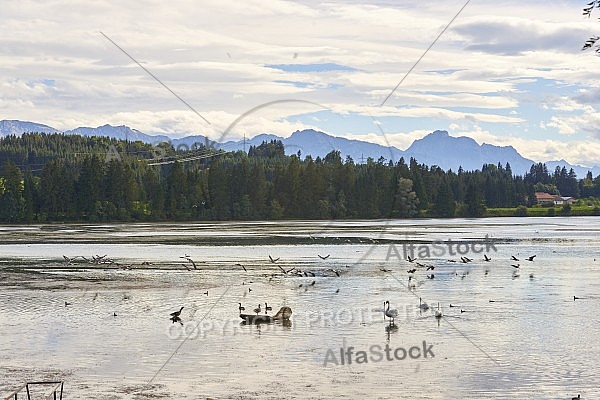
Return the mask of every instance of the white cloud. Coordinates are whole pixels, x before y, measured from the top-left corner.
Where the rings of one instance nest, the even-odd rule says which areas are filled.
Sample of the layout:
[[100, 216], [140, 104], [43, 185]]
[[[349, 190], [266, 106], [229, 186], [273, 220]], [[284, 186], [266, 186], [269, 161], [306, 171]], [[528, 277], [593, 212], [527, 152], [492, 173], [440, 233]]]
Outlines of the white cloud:
[[[126, 124], [146, 132], [203, 133], [216, 136], [241, 114], [261, 104], [283, 99], [294, 99], [323, 104], [345, 117], [366, 115], [365, 108], [391, 132], [397, 132], [390, 141], [406, 146], [409, 139], [428, 130], [407, 129], [404, 123], [419, 118], [433, 126], [463, 126], [484, 123], [503, 132], [509, 126], [525, 138], [542, 132], [558, 143], [570, 143], [564, 135], [599, 132], [600, 121], [594, 108], [600, 93], [600, 73], [595, 56], [579, 52], [579, 47], [597, 25], [580, 17], [581, 4], [560, 1], [549, 6], [540, 3], [509, 0], [498, 3], [471, 2], [382, 107], [378, 107], [419, 58], [464, 3], [407, 1], [322, 2], [277, 0], [236, 2], [180, 1], [177, 6], [156, 0], [121, 4], [24, 0], [5, 4], [0, 19], [0, 101], [3, 119], [33, 120], [67, 130], [79, 125]], [[315, 111], [305, 103], [288, 103], [244, 118], [243, 127], [250, 136], [267, 131], [285, 135], [310, 125], [292, 122], [292, 116]], [[265, 68], [265, 64], [297, 64], [333, 63], [353, 67], [357, 70], [301, 73]], [[100, 33], [103, 32], [212, 123], [205, 123]], [[377, 141], [377, 126], [369, 126], [363, 135]], [[325, 122], [313, 118], [310, 126], [319, 129]], [[275, 81], [299, 82], [294, 85]]]

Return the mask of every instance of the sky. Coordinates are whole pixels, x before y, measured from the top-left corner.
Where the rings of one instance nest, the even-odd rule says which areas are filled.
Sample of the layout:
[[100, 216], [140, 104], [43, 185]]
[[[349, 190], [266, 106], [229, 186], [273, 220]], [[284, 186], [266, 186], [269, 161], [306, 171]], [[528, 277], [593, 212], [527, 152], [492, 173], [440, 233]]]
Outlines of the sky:
[[561, 160], [588, 166], [600, 165], [600, 57], [580, 47], [591, 35], [600, 34], [600, 12], [588, 19], [581, 14], [587, 1], [426, 1], [307, 1], [259, 0], [106, 2], [74, 1], [11, 1], [4, 2], [0, 22], [0, 118], [37, 122], [66, 131], [80, 126], [125, 125], [149, 134], [167, 134], [173, 137], [202, 134], [220, 142], [269, 133], [287, 137], [297, 130], [314, 129], [333, 135], [404, 148], [434, 130], [446, 130], [453, 136], [468, 136], [481, 143], [512, 147], [534, 161]]

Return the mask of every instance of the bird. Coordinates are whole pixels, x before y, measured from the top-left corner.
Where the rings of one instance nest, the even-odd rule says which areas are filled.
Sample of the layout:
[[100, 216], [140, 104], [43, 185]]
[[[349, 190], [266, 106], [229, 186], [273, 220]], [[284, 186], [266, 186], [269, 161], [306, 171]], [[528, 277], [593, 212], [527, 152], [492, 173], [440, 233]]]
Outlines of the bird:
[[261, 312], [261, 304], [259, 304], [258, 307], [253, 310], [257, 315]]
[[339, 293], [340, 289], [338, 288], [335, 293], [337, 293], [335, 294]]
[[465, 310], [461, 309], [460, 312], [462, 313], [467, 312]]
[[574, 301], [578, 299], [582, 299], [579, 297], [573, 296], [573, 299]]
[[65, 307], [66, 307], [70, 305], [71, 305], [73, 304], [65, 301]]
[[434, 279], [435, 275], [434, 274], [430, 274], [430, 276], [428, 273], [427, 278], [428, 279]]
[[532, 279], [534, 278], [534, 274], [532, 273], [530, 273], [529, 278]]
[[185, 259], [190, 262], [192, 263], [194, 269], [197, 269], [197, 267], [195, 263], [190, 257], [191, 256], [186, 255], [185, 256], [181, 256], [180, 258]]
[[[282, 268], [282, 267], [278, 265], [278, 266], [282, 271], [282, 273], [283, 271], [285, 275], [286, 273], [286, 275], [291, 272], [296, 268], [294, 267], [290, 268], [292, 269], [286, 270]], [[279, 259], [278, 257], [277, 261]]]
[[234, 264], [237, 266], [241, 266], [243, 269], [243, 270], [247, 272], [247, 270], [244, 265], [243, 265], [239, 263]]
[[491, 258], [488, 257], [487, 254], [484, 254], [484, 261], [488, 262], [491, 261]]
[[515, 261], [519, 261], [520, 260], [513, 255], [511, 255], [511, 260]]
[[209, 294], [207, 290], [206, 292], [203, 293], [208, 296], [208, 295]]
[[535, 255], [531, 256], [526, 259], [529, 261], [534, 261], [534, 258], [537, 256]]
[[309, 286], [314, 286], [316, 283], [317, 282], [313, 280]]
[[434, 313], [436, 318], [438, 319], [442, 317], [443, 315], [439, 308], [440, 308], [439, 302], [438, 304], [438, 308]]
[[338, 271], [334, 269], [331, 270], [337, 275], [335, 276], [339, 277], [340, 276], [339, 271]]
[[412, 258], [409, 256], [407, 256], [407, 260], [410, 262], [414, 262], [416, 259], [417, 258]]
[[115, 311], [113, 314], [113, 317], [117, 317], [117, 313]]
[[572, 400], [577, 400], [581, 399], [580, 394], [578, 394], [577, 397], [572, 397]]
[[245, 310], [245, 306], [244, 308], [241, 303], [237, 303], [239, 304], [239, 311], [240, 313]]
[[520, 264], [516, 264], [515, 266], [515, 264], [511, 264], [511, 266], [518, 269], [519, 267], [520, 269]]
[[[397, 309], [389, 309], [390, 305], [389, 301], [385, 301], [384, 304], [384, 314], [391, 319], [390, 324], [394, 324], [394, 318], [397, 317], [398, 313]], [[385, 308], [386, 306], [387, 304], [387, 309]]]
[[322, 256], [318, 254], [317, 254], [319, 258], [323, 259], [324, 260], [329, 258], [330, 256], [330, 254], [326, 255], [327, 256]]
[[495, 302], [495, 300], [489, 300], [490, 304], [491, 303]]
[[416, 271], [416, 269], [414, 268], [410, 270], [407, 270], [408, 273], [415, 273]]
[[419, 309], [423, 311], [425, 311], [429, 309], [429, 307], [424, 301], [423, 303], [421, 298], [419, 298], [420, 303], [419, 305]]
[[267, 302], [265, 302], [265, 313], [266, 315], [267, 311], [272, 311], [272, 307], [268, 306]]
[[450, 308], [455, 307], [460, 307], [455, 305], [450, 304], [449, 307], [452, 307]]
[[426, 267], [428, 268], [426, 269], [427, 271], [432, 270], [436, 269], [434, 268], [436, 267], [431, 265]]
[[274, 259], [270, 254], [269, 256], [270, 262], [272, 263], [276, 263], [280, 258], [281, 257]]
[[180, 317], [178, 315], [176, 316], [171, 316], [170, 319], [172, 322], [172, 323], [179, 322], [183, 327], [183, 323]]
[[248, 288], [248, 292], [251, 292], [253, 290], [250, 288]]
[[182, 306], [179, 311], [176, 311], [170, 314], [172, 318], [178, 318], [180, 315], [184, 307]]

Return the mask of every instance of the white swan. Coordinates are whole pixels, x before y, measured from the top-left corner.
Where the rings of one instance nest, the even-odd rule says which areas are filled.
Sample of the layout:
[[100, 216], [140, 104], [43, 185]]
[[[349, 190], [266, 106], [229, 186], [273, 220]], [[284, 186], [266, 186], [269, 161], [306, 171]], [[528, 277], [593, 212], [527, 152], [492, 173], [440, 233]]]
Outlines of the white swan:
[[443, 314], [441, 310], [439, 308], [440, 308], [440, 304], [438, 303], [438, 309], [434, 311], [435, 317], [435, 318], [440, 319], [438, 318], [442, 318]]

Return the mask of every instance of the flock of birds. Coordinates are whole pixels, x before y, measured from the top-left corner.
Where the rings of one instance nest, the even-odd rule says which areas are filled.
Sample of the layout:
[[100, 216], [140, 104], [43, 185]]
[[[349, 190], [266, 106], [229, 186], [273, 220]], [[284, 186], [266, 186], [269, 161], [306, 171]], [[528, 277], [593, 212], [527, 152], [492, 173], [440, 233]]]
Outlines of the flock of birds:
[[[269, 254], [268, 261], [272, 264], [276, 264], [283, 276], [309, 277], [322, 276], [335, 276], [340, 277], [340, 271], [332, 268], [324, 269], [316, 273], [309, 270], [302, 271], [295, 266], [290, 268], [285, 268], [278, 264], [280, 257], [275, 258]], [[408, 274], [408, 289], [415, 289], [415, 274], [420, 270], [425, 271], [426, 279], [435, 279], [435, 265], [419, 263], [416, 258], [408, 256], [407, 261], [415, 266], [406, 270]], [[116, 264], [114, 260], [105, 256], [95, 255], [91, 259], [81, 256], [71, 258], [63, 256], [66, 265], [70, 265], [79, 258], [84, 262], [96, 264]], [[384, 320], [389, 319], [389, 325], [385, 330], [396, 330], [395, 320], [399, 315], [399, 310], [390, 308], [390, 300], [385, 300], [383, 310]], [[437, 308], [432, 308], [419, 297], [419, 304], [418, 308], [420, 312], [431, 312], [437, 320], [441, 320], [444, 316], [438, 301]], [[521, 270], [520, 259], [513, 255], [510, 259], [513, 270], [513, 279], [518, 277]], [[184, 324], [180, 316], [185, 306], [181, 306], [178, 310], [170, 313], [169, 318], [173, 323]], [[189, 264], [195, 271], [199, 269], [197, 264], [190, 255], [186, 254], [180, 258], [186, 260], [188, 264], [181, 264], [190, 272]], [[265, 301], [263, 310], [261, 302], [252, 310], [257, 316], [264, 311], [265, 315], [273, 309]], [[472, 258], [461, 256], [460, 263], [467, 264], [473, 262]], [[533, 262], [538, 255], [533, 255], [523, 258], [524, 261]], [[325, 255], [317, 254], [320, 260], [326, 260], [330, 258], [330, 254]], [[247, 309], [238, 301], [238, 309], [240, 314]], [[490, 262], [493, 260], [485, 253], [482, 262]], [[299, 284], [299, 287], [308, 286], [315, 286], [316, 280], [308, 284]], [[467, 311], [454, 304], [448, 304], [452, 308], [459, 307], [461, 314]], [[240, 267], [247, 273], [246, 267], [239, 262], [234, 265]], [[392, 269], [380, 268], [381, 272], [392, 273]], [[457, 263], [457, 260], [447, 259], [447, 263]], [[468, 275], [468, 271], [461, 275], [462, 280]], [[332, 272], [334, 275], [326, 275], [323, 271]], [[573, 296], [573, 301], [578, 300], [582, 297]], [[65, 308], [73, 303], [65, 301]], [[533, 280], [534, 274], [530, 273], [529, 277]], [[485, 276], [490, 271], [485, 268]], [[580, 395], [571, 399], [581, 399]], [[334, 293], [339, 293], [339, 287]], [[496, 300], [489, 300], [490, 304]], [[208, 291], [203, 293], [208, 296]], [[114, 317], [118, 316], [115, 311]], [[253, 290], [249, 288], [249, 293]]]

